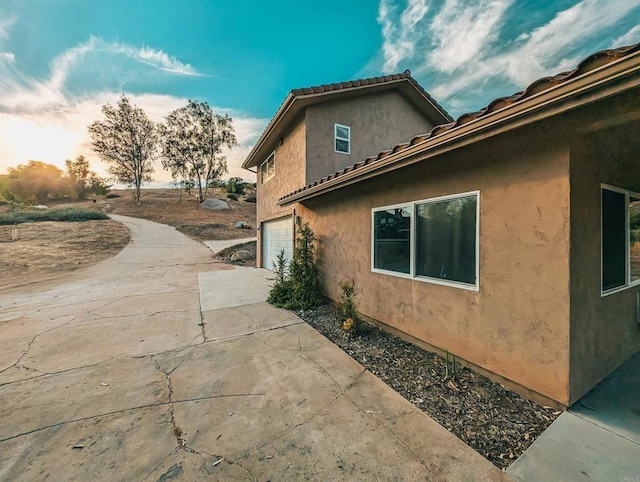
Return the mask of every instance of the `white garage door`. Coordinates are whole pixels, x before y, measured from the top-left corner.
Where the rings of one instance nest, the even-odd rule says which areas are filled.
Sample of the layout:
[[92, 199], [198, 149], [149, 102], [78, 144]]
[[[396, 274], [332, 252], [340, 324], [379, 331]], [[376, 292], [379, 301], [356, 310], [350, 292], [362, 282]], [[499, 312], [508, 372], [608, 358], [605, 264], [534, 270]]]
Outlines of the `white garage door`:
[[279, 253], [284, 249], [285, 258], [290, 261], [293, 255], [293, 224], [292, 217], [288, 216], [287, 217], [262, 223], [262, 229], [261, 233], [262, 241], [262, 266], [267, 269], [273, 270], [273, 265], [276, 261]]

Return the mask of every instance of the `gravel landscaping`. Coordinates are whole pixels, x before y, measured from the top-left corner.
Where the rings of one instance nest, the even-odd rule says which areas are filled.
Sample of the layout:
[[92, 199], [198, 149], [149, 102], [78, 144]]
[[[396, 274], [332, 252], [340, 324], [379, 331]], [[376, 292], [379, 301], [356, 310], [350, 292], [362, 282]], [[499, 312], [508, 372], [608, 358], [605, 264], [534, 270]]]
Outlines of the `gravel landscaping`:
[[505, 470], [536, 439], [561, 412], [548, 407], [542, 407], [469, 369], [458, 366], [455, 375], [451, 356], [447, 369], [446, 360], [407, 342], [376, 327], [368, 325], [361, 335], [350, 335], [343, 331], [330, 304], [314, 310], [303, 311], [295, 313], [342, 349], [388, 385], [498, 467]]

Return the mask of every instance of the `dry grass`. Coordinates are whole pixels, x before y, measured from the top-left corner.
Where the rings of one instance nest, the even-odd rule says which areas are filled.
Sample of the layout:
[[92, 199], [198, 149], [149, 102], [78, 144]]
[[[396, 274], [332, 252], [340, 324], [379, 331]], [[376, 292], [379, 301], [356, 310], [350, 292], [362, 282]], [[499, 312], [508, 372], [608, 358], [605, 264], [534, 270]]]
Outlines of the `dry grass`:
[[[27, 223], [16, 226], [0, 226], [0, 287], [38, 281], [54, 275], [62, 274], [100, 261], [118, 253], [129, 243], [130, 235], [126, 227], [112, 220], [68, 222], [47, 222]], [[13, 243], [11, 234], [11, 230], [17, 230], [19, 239]]]

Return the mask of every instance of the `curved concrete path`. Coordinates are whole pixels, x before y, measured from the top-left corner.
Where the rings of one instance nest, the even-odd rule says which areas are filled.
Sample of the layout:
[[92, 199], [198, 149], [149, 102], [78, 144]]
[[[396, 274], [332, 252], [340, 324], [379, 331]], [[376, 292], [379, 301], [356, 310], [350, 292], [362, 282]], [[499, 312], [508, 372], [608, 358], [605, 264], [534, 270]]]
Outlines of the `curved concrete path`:
[[265, 304], [268, 271], [235, 268], [211, 262], [211, 251], [169, 227], [137, 219], [112, 216], [128, 226], [132, 234], [131, 244], [115, 257], [56, 281], [0, 291], [0, 480], [418, 480], [502, 480], [505, 475], [440, 426], [427, 417], [290, 312]]

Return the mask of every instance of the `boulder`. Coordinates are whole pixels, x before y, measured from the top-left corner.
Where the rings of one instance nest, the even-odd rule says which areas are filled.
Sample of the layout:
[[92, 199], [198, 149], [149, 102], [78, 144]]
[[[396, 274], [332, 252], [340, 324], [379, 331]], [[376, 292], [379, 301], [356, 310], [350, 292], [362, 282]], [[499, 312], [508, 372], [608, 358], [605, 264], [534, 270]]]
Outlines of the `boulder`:
[[207, 210], [226, 210], [230, 209], [228, 204], [224, 201], [219, 199], [207, 199], [201, 203], [201, 207]]

